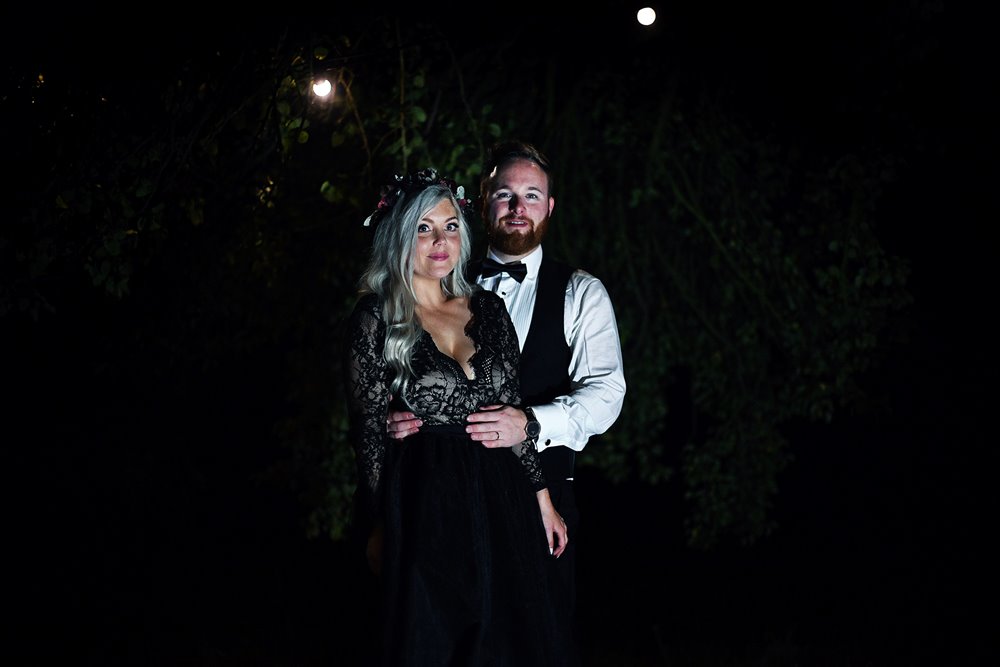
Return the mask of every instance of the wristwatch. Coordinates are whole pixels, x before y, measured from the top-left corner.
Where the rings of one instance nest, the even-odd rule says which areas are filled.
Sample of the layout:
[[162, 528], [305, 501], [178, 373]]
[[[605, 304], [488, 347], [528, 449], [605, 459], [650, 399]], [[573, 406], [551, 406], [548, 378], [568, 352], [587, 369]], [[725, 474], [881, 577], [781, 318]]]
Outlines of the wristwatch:
[[540, 431], [540, 424], [535, 417], [535, 415], [531, 407], [524, 407], [523, 411], [527, 417], [527, 421], [525, 427], [525, 432], [528, 438], [533, 440], [538, 438]]

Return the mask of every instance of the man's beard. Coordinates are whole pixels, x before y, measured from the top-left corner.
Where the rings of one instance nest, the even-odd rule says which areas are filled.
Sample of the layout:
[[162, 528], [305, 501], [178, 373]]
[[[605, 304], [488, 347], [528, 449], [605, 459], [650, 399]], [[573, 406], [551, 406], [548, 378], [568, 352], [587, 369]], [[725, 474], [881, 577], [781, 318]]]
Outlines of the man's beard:
[[549, 220], [547, 216], [541, 220], [530, 225], [525, 232], [509, 231], [505, 226], [502, 218], [496, 226], [487, 228], [487, 238], [490, 246], [497, 251], [506, 255], [524, 255], [541, 243], [547, 231]]

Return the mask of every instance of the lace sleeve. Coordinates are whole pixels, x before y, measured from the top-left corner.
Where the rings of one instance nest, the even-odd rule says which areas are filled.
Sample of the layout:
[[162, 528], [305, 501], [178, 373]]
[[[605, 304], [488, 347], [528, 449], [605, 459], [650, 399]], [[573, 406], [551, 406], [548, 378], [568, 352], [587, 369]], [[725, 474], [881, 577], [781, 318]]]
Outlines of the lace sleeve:
[[[503, 301], [493, 293], [488, 291], [483, 293], [488, 321], [494, 322], [497, 334], [497, 351], [503, 373], [499, 393], [499, 402], [510, 405], [519, 406], [521, 401], [520, 388], [520, 354], [517, 334]], [[527, 440], [511, 447], [521, 463], [534, 490], [538, 491], [547, 487], [542, 471], [539, 456], [534, 443]]]
[[385, 329], [377, 299], [370, 295], [359, 301], [351, 316], [348, 329], [349, 409], [350, 438], [354, 449], [358, 475], [358, 495], [361, 518], [370, 524], [378, 514], [381, 498], [381, 480], [385, 451], [385, 423], [389, 398], [389, 370], [383, 356]]

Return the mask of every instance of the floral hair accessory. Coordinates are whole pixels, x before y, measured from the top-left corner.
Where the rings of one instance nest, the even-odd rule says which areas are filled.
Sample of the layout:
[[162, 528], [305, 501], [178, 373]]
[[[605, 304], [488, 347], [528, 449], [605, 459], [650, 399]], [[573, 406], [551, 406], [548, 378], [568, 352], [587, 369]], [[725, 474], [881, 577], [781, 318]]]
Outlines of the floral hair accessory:
[[397, 174], [393, 176], [391, 182], [381, 186], [381, 197], [374, 212], [365, 219], [363, 226], [375, 226], [392, 208], [403, 194], [412, 194], [432, 185], [444, 185], [448, 186], [462, 210], [463, 215], [467, 218], [472, 214], [473, 208], [472, 199], [466, 196], [464, 187], [457, 185], [454, 180], [441, 177], [434, 168], [426, 168], [404, 176]]

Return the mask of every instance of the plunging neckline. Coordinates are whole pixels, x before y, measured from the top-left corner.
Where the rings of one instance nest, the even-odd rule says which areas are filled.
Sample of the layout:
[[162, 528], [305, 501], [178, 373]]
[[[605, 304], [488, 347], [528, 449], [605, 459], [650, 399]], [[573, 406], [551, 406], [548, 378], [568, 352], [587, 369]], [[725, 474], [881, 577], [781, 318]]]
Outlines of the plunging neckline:
[[427, 336], [431, 345], [436, 353], [448, 360], [458, 368], [460, 375], [467, 383], [476, 381], [478, 376], [475, 366], [475, 358], [479, 351], [479, 344], [477, 338], [473, 335], [474, 327], [477, 317], [473, 298], [469, 297], [466, 301], [466, 307], [469, 317], [462, 327], [462, 333], [472, 344], [472, 352], [466, 361], [469, 368], [469, 373], [461, 361], [447, 353], [439, 346], [430, 330], [421, 325], [422, 333]]
[[479, 351], [476, 339], [468, 333], [469, 328], [475, 316], [473, 315], [467, 324], [465, 334], [473, 344], [473, 352], [467, 360], [472, 376], [469, 376], [461, 362], [440, 349], [430, 332], [425, 329], [422, 331], [428, 338], [435, 352], [456, 365], [467, 382], [472, 382], [476, 380], [477, 376], [474, 361]]

